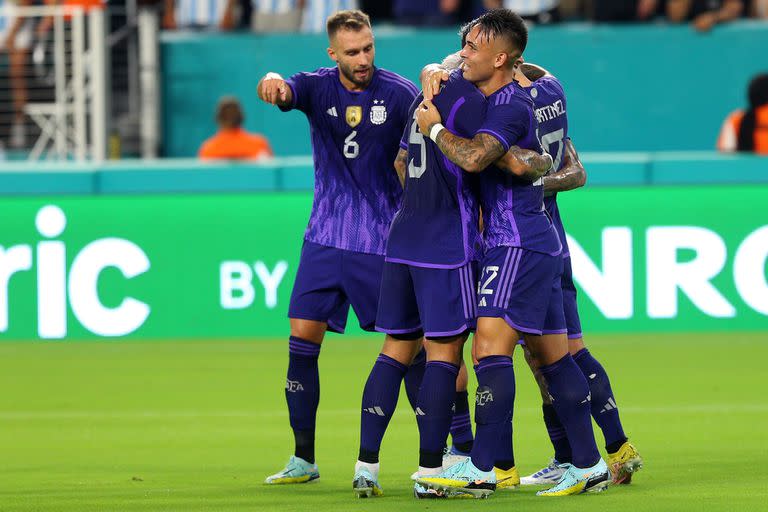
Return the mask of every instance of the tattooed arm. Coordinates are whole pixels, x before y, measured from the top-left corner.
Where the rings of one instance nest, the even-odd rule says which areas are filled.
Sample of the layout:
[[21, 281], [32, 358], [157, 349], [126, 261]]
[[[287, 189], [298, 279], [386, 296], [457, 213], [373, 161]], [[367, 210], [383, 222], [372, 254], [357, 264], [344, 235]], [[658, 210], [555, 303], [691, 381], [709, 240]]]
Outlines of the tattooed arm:
[[524, 178], [534, 182], [552, 168], [552, 157], [548, 154], [540, 154], [534, 151], [513, 146], [505, 153], [504, 148], [495, 136], [484, 133], [477, 134], [473, 139], [466, 139], [453, 135], [447, 130], [441, 130], [436, 139], [436, 143], [445, 156], [464, 170], [472, 173], [481, 172], [491, 164], [495, 164], [498, 168], [518, 177]]
[[543, 177], [543, 187], [544, 193], [566, 192], [581, 187], [586, 183], [586, 172], [573, 145], [571, 140], [567, 139], [565, 145], [565, 164], [561, 170], [549, 175]]
[[[542, 155], [532, 151], [513, 146], [508, 153], [497, 137], [483, 132], [476, 134], [471, 140], [455, 135], [444, 129], [436, 136], [435, 141], [439, 148], [447, 158], [466, 171], [473, 173], [481, 172], [494, 162], [499, 168], [516, 176], [525, 178], [534, 181], [546, 173], [552, 165], [552, 159], [548, 154]], [[430, 101], [425, 100], [418, 109], [417, 120], [421, 132], [429, 137], [434, 126], [440, 123], [441, 119], [440, 114]]]
[[466, 171], [473, 173], [480, 172], [504, 155], [505, 151], [499, 140], [487, 133], [479, 133], [471, 139], [467, 139], [454, 135], [447, 130], [441, 130], [435, 141], [439, 148], [447, 158]]
[[[443, 129], [436, 138], [435, 142], [446, 157], [463, 169], [469, 172], [479, 172], [498, 159], [507, 151], [498, 139], [488, 133], [478, 133], [472, 139], [468, 139], [454, 135], [447, 130]], [[421, 133], [430, 138], [432, 128], [441, 123], [441, 114], [430, 100], [424, 100], [417, 110], [417, 120]]]
[[512, 146], [508, 152], [494, 164], [499, 168], [518, 177], [534, 182], [551, 170], [553, 163], [552, 157], [548, 153], [540, 154], [532, 150], [519, 148], [518, 146]]
[[405, 175], [407, 167], [407, 151], [401, 148], [400, 148], [398, 153], [394, 162], [394, 167], [397, 173], [400, 183], [404, 188], [405, 180]]
[[547, 70], [535, 64], [525, 62], [521, 65], [520, 70], [525, 76], [529, 80], [533, 82], [541, 78], [550, 74]]

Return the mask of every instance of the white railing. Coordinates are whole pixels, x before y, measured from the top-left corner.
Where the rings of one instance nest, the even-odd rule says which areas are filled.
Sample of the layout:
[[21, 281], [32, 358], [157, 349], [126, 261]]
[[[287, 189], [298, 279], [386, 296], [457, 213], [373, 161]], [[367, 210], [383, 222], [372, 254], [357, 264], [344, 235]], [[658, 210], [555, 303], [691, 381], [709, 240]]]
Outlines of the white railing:
[[[108, 8], [85, 10], [79, 7], [65, 6], [26, 7], [18, 6], [0, 6], [0, 17], [5, 20], [7, 28], [0, 38], [5, 38], [14, 19], [20, 19], [22, 28], [16, 38], [24, 43], [11, 52], [8, 47], [10, 42], [0, 39], [0, 139], [7, 153], [13, 150], [31, 160], [52, 160], [101, 161], [107, 158], [109, 138], [132, 137], [142, 142], [134, 153], [147, 157], [156, 156], [159, 143], [159, 85], [157, 76], [158, 42], [158, 20], [155, 10], [137, 10], [134, 2], [130, 2], [124, 12], [116, 13]], [[113, 83], [111, 55], [117, 52], [120, 56], [118, 75]], [[121, 27], [109, 34], [110, 15], [120, 15]], [[123, 101], [112, 104], [115, 90]], [[144, 77], [145, 72], [152, 72], [155, 77]]]

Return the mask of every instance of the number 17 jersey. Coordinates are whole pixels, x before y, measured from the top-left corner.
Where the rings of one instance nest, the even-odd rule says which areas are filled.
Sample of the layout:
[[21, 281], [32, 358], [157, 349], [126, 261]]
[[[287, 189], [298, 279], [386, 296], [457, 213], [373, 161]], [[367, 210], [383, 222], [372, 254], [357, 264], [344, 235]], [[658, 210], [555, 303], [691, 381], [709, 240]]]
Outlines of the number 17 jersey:
[[[476, 176], [466, 172], [446, 158], [434, 142], [420, 133], [414, 116], [422, 98], [420, 94], [411, 106], [409, 120], [399, 146], [408, 151], [405, 187], [401, 209], [396, 214], [391, 227], [387, 246], [386, 261], [430, 268], [457, 268], [476, 258], [480, 245], [477, 192], [478, 181]], [[441, 115], [446, 129], [459, 137], [472, 138], [485, 119], [486, 99], [476, 87], [464, 79], [460, 71], [454, 71], [433, 102]]]

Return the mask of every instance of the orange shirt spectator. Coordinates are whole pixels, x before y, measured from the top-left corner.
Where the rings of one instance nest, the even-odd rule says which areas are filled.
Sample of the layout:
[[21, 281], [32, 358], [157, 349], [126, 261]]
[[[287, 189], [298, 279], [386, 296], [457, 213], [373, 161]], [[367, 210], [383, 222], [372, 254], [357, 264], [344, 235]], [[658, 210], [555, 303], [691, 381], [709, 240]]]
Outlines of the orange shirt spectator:
[[265, 137], [257, 134], [251, 134], [242, 128], [244, 117], [240, 103], [234, 97], [225, 97], [220, 100], [217, 109], [216, 120], [219, 127], [219, 132], [205, 141], [199, 149], [198, 156], [203, 159], [230, 159], [253, 160], [272, 157], [273, 153], [268, 141]]
[[750, 107], [746, 110], [738, 110], [731, 113], [724, 122], [717, 141], [717, 150], [724, 152], [751, 152], [762, 155], [768, 155], [768, 73], [755, 76], [750, 83], [748, 94]]

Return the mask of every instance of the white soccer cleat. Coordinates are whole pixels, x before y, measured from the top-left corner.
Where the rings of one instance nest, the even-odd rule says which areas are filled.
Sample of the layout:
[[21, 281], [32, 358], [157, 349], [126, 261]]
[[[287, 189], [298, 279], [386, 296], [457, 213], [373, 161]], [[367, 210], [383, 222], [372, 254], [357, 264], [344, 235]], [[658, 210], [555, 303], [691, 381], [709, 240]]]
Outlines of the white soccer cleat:
[[553, 458], [549, 464], [549, 465], [530, 475], [522, 477], [520, 480], [520, 485], [524, 486], [531, 485], [552, 485], [558, 482], [569, 466], [568, 464], [562, 464]]

